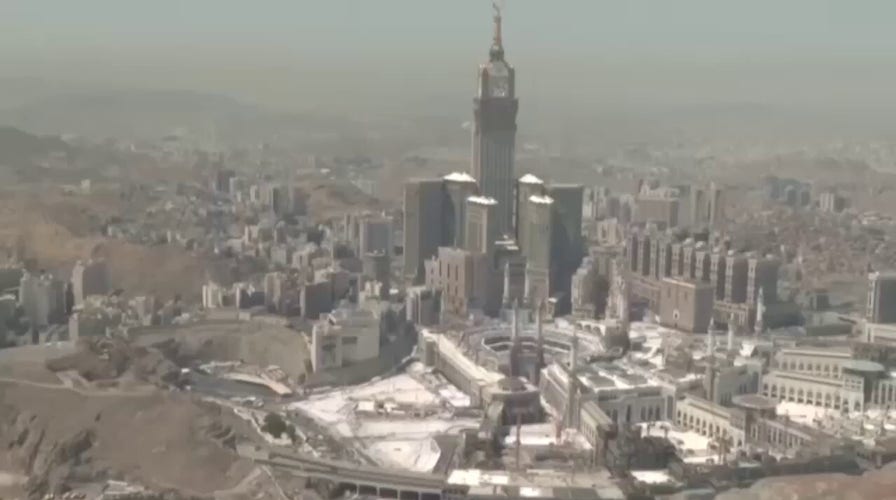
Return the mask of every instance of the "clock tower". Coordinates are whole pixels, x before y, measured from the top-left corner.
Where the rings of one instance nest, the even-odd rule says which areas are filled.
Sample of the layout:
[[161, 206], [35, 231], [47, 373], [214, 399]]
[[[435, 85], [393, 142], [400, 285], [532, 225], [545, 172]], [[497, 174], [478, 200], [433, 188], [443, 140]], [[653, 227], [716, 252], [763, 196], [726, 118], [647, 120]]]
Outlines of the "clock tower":
[[474, 101], [474, 113], [472, 147], [472, 174], [477, 181], [482, 194], [498, 201], [496, 217], [499, 234], [509, 234], [513, 232], [514, 168], [516, 121], [518, 102], [515, 93], [515, 69], [505, 61], [501, 30], [501, 11], [494, 5], [494, 35], [488, 62], [480, 65], [478, 73], [478, 89]]

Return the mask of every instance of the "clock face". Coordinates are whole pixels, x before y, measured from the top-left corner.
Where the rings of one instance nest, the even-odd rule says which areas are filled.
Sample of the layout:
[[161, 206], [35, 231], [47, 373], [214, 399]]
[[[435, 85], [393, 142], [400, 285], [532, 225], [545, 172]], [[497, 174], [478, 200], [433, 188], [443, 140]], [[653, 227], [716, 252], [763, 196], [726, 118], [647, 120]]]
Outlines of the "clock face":
[[488, 95], [491, 97], [509, 97], [510, 93], [511, 73], [509, 67], [503, 62], [495, 62], [488, 65]]
[[506, 77], [495, 77], [490, 80], [489, 85], [489, 93], [491, 97], [507, 97], [509, 94], [509, 79]]

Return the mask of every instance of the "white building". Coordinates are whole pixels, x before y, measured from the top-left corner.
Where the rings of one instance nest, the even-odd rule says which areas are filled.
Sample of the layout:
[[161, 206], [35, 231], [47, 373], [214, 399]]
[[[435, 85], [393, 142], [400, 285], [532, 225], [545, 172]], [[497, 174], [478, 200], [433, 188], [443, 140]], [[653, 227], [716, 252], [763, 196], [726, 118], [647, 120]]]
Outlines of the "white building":
[[315, 372], [333, 368], [338, 368], [379, 356], [379, 345], [381, 333], [381, 322], [379, 317], [372, 311], [351, 305], [343, 305], [325, 316], [314, 325], [312, 332], [312, 365]]

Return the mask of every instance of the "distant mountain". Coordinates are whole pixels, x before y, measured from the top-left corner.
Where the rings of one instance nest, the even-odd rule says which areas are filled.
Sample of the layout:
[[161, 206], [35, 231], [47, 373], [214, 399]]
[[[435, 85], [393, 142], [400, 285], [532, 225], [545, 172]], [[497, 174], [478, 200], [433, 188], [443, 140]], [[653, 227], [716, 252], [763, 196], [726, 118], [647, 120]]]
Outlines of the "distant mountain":
[[45, 137], [34, 135], [12, 127], [0, 126], [0, 165], [5, 166], [20, 167], [30, 165], [33, 159], [41, 158], [53, 153], [69, 153], [72, 149], [70, 145], [57, 137]]
[[45, 133], [64, 134], [69, 133], [94, 137], [147, 138], [161, 137], [175, 129], [186, 129], [198, 134], [213, 136], [219, 132], [219, 128], [257, 118], [261, 112], [255, 107], [223, 95], [188, 91], [144, 91], [120, 90], [105, 92], [91, 92], [59, 94], [40, 98], [0, 111], [0, 122], [26, 129]]

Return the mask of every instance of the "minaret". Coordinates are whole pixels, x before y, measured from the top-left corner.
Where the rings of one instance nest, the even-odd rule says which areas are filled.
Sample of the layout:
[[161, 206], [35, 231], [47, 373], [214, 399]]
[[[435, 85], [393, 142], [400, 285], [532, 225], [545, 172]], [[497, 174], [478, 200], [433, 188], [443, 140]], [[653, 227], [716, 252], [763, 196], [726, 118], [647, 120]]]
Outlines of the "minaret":
[[577, 378], [578, 336], [574, 330], [571, 344], [569, 365], [570, 363], [570, 368], [568, 382], [567, 413], [566, 418], [567, 428], [575, 427], [575, 419], [578, 387]]
[[756, 317], [754, 323], [754, 335], [761, 335], [764, 331], [765, 304], [763, 287], [760, 287], [758, 294], [757, 301]]
[[539, 301], [536, 311], [536, 323], [538, 359], [539, 367], [544, 367], [544, 348], [543, 325], [543, 313], [544, 301]]
[[708, 331], [707, 348], [707, 359], [705, 371], [704, 386], [706, 394], [706, 399], [715, 402], [715, 387], [716, 369], [715, 348], [715, 327], [714, 318], [711, 319]]
[[496, 213], [498, 234], [511, 234], [513, 229], [514, 186], [516, 177], [514, 173], [515, 139], [517, 129], [516, 120], [518, 101], [515, 95], [515, 72], [513, 67], [506, 62], [502, 36], [502, 19], [500, 10], [494, 3], [494, 34], [488, 61], [479, 67], [477, 92], [474, 98], [474, 115], [472, 137], [471, 173], [478, 183], [482, 195], [493, 198], [498, 202]]
[[728, 353], [733, 352], [734, 348], [735, 328], [733, 316], [730, 317], [728, 322], [727, 341], [727, 349]]
[[518, 325], [518, 318], [519, 314], [518, 307], [518, 301], [515, 300], [513, 305], [512, 314], [512, 335], [511, 339], [512, 343], [510, 351], [510, 375], [513, 377], [517, 377], [521, 376], [520, 363], [521, 341], [519, 336]]
[[629, 299], [630, 295], [630, 280], [628, 279], [627, 272], [624, 266], [622, 266], [622, 282], [620, 320], [621, 320], [622, 332], [624, 335], [629, 336], [630, 324]]
[[504, 263], [503, 269], [503, 282], [504, 282], [502, 303], [504, 308], [510, 306], [511, 301], [510, 296], [511, 296], [510, 265], [509, 261]]

